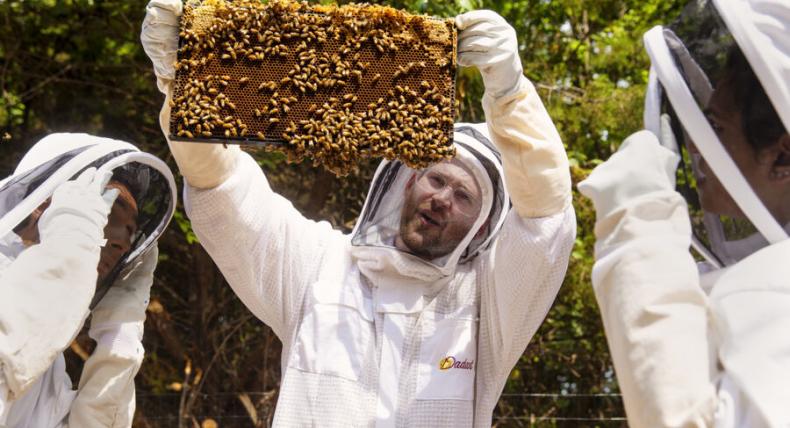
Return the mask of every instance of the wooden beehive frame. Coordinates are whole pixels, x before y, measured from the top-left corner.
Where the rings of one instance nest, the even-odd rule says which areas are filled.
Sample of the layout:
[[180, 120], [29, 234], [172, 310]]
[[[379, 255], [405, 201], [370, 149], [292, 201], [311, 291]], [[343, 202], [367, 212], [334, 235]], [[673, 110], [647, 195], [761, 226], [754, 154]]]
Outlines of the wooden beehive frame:
[[175, 87], [171, 104], [170, 139], [209, 142], [262, 144], [287, 153], [293, 161], [307, 156], [337, 173], [344, 173], [354, 166], [360, 157], [398, 158], [411, 167], [419, 168], [453, 156], [452, 129], [455, 110], [455, 63], [456, 33], [453, 21], [411, 15], [387, 7], [364, 5], [329, 7], [282, 1], [269, 2], [205, 0], [187, 5], [183, 16]]

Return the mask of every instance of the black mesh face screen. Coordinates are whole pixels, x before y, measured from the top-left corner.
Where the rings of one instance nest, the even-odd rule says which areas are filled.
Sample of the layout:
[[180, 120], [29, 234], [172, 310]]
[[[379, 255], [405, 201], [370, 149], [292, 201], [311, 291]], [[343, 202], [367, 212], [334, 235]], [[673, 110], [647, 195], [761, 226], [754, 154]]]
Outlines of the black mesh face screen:
[[148, 238], [155, 234], [160, 233], [160, 225], [166, 220], [171, 203], [171, 190], [167, 178], [158, 171], [150, 166], [138, 163], [129, 163], [114, 169], [112, 179], [127, 187], [135, 200], [138, 208], [137, 223], [137, 231], [133, 237], [129, 251], [124, 255], [107, 276], [98, 286], [91, 307], [95, 307], [116, 280], [123, 275], [127, 274], [145, 252], [149, 250], [150, 242]]

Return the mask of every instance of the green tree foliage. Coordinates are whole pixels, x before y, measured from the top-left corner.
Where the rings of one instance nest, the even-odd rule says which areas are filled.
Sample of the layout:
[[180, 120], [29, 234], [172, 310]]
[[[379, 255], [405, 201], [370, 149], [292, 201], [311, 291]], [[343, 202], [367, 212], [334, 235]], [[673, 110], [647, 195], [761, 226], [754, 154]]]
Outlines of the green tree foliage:
[[[0, 173], [9, 174], [26, 150], [38, 139], [51, 132], [86, 132], [130, 141], [168, 161], [175, 168], [156, 119], [164, 97], [157, 91], [151, 67], [138, 41], [146, 0], [0, 0], [0, 136], [8, 133], [0, 143]], [[160, 258], [145, 333], [146, 360], [138, 378], [138, 412], [135, 424], [140, 427], [197, 426], [212, 418], [222, 426], [265, 426], [271, 418], [278, 388], [280, 344], [269, 328], [253, 318], [231, 291], [209, 257], [199, 245], [181, 209], [160, 244]], [[653, 25], [671, 20], [683, 4], [680, 0], [637, 0], [459, 0], [444, 2], [404, 0], [383, 3], [414, 12], [447, 17], [478, 8], [492, 9], [503, 15], [517, 30], [525, 74], [534, 82], [562, 135], [571, 160], [574, 183], [582, 179], [627, 136], [641, 127], [642, 101], [649, 65], [640, 36]], [[590, 281], [592, 263], [594, 213], [589, 202], [573, 191], [578, 220], [578, 236], [565, 282], [552, 310], [512, 374], [496, 412], [496, 426], [620, 426], [624, 413]], [[309, 218], [328, 220], [336, 227], [349, 231], [359, 213], [375, 163], [365, 163], [356, 174], [340, 179], [308, 165], [287, 165], [279, 154], [255, 153], [275, 189], [290, 199]], [[476, 69], [461, 69], [456, 83], [463, 121], [484, 121], [480, 102], [484, 86]], [[75, 378], [92, 345], [83, 334], [69, 350], [69, 366]]]

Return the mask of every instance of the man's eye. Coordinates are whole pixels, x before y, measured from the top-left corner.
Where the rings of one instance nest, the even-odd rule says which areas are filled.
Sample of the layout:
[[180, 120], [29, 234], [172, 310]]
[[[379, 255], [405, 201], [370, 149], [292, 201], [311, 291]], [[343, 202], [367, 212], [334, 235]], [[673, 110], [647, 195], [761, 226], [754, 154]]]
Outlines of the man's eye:
[[456, 192], [456, 199], [457, 199], [461, 202], [467, 203], [471, 201], [471, 196], [464, 192], [460, 191]]
[[724, 130], [722, 126], [713, 118], [709, 116], [707, 118], [710, 125], [716, 134], [721, 134]]
[[444, 181], [440, 176], [436, 175], [430, 175], [428, 178], [431, 185], [436, 188], [440, 188], [444, 187]]

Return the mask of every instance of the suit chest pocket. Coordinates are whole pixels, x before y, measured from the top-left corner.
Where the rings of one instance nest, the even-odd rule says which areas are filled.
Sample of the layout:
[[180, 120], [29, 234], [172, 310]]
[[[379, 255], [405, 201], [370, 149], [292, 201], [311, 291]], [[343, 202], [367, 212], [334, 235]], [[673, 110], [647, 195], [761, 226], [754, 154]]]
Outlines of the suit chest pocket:
[[312, 288], [305, 307], [305, 315], [302, 320], [291, 357], [289, 361], [289, 367], [311, 373], [336, 376], [354, 381], [358, 381], [364, 368], [364, 363], [374, 349], [374, 329], [372, 313], [372, 302], [362, 294], [361, 290], [349, 289], [339, 285], [330, 283], [316, 283]]
[[474, 396], [477, 350], [477, 320], [473, 315], [468, 317], [452, 318], [426, 321], [423, 327], [423, 336], [419, 358], [416, 398], [420, 400], [473, 400]]

